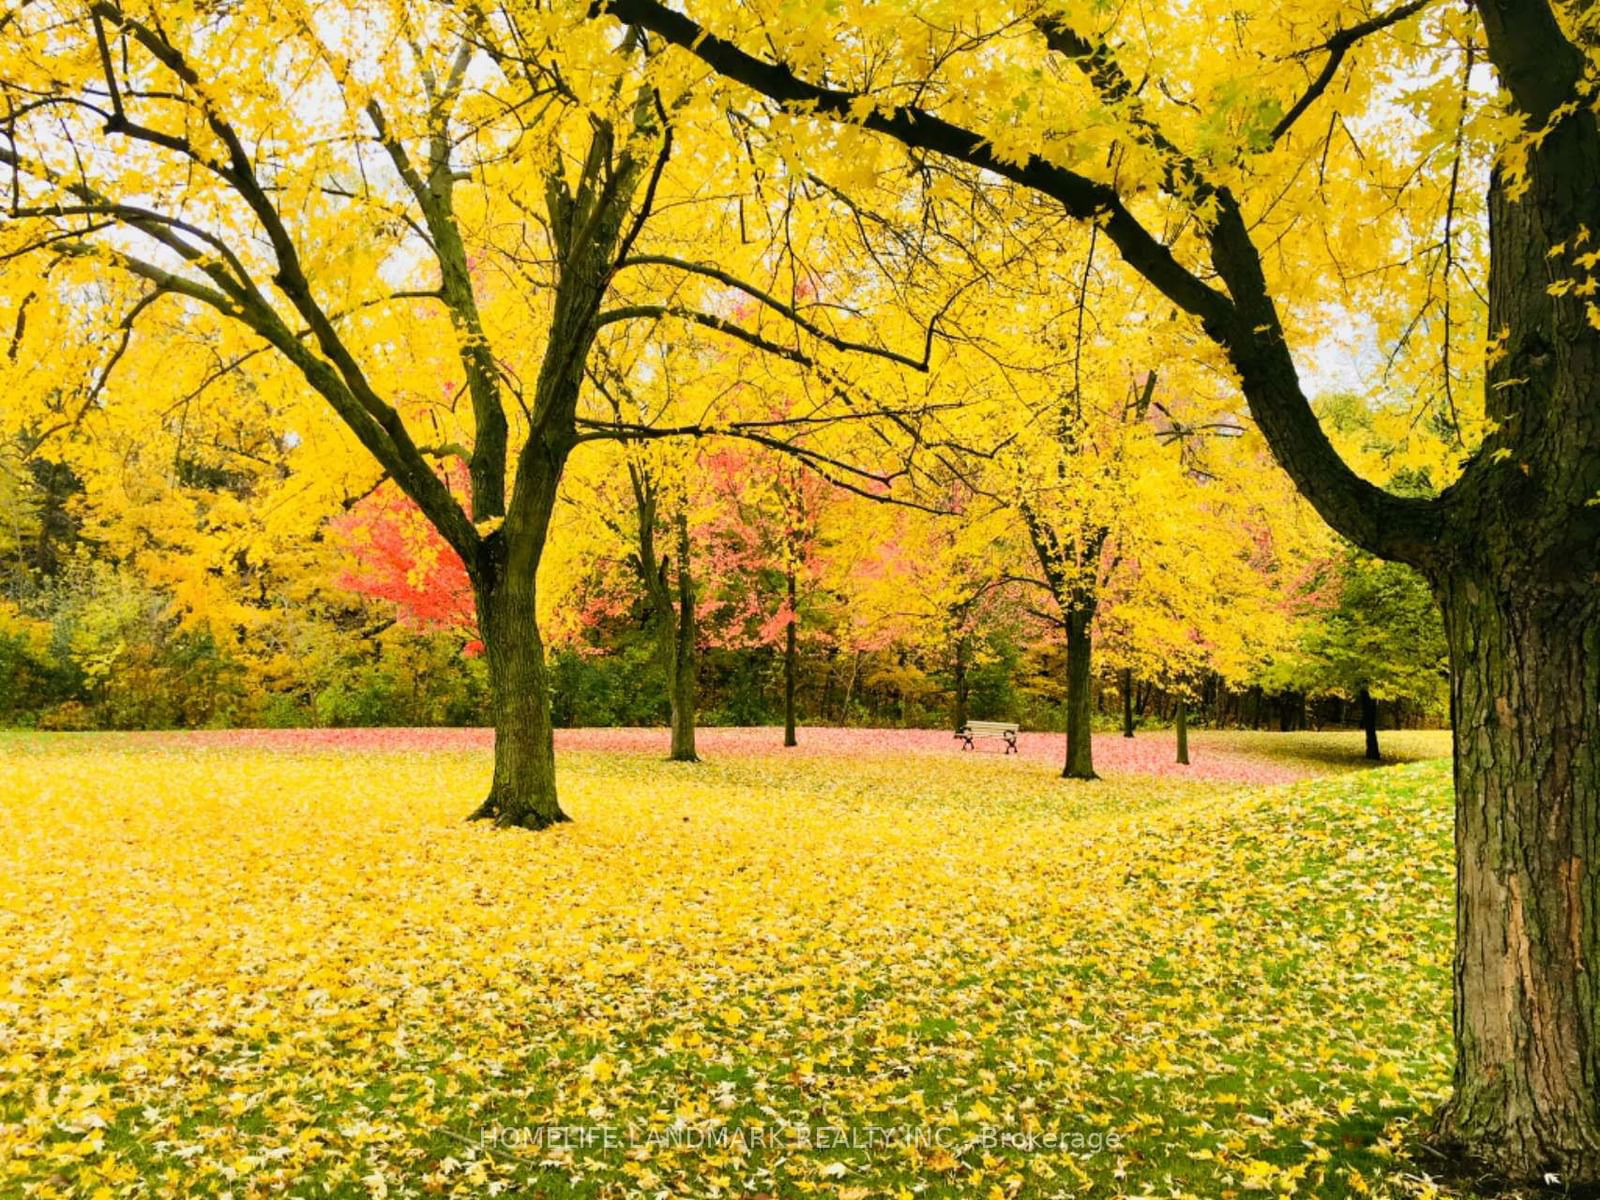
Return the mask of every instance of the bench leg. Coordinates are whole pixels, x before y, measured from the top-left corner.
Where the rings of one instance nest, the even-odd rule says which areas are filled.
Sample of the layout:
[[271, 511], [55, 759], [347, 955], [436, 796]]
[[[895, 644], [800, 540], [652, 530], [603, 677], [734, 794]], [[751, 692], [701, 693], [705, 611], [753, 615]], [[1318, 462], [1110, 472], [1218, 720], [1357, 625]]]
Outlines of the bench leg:
[[962, 734], [963, 744], [961, 748], [964, 751], [973, 750], [974, 748], [973, 737]]
[[1006, 753], [1018, 753], [1018, 748], [1017, 739], [1015, 734], [1007, 733], [1005, 737], [1007, 748]]

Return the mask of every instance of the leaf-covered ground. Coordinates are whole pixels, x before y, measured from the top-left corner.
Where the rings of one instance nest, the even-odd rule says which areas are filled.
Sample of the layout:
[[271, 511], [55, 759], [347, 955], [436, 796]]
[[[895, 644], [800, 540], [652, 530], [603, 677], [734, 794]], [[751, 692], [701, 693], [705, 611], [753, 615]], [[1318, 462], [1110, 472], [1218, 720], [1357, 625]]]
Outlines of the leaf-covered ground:
[[[1450, 816], [1446, 765], [1431, 760], [1276, 787], [1115, 771], [1101, 784], [1066, 784], [1038, 761], [900, 749], [792, 756], [751, 751], [683, 767], [642, 752], [575, 750], [562, 759], [563, 798], [577, 822], [543, 834], [500, 833], [459, 820], [488, 781], [482, 750], [384, 743], [269, 749], [244, 737], [0, 736], [0, 1196], [227, 1196], [980, 1197], [1426, 1194], [1431, 1189], [1396, 1148], [1447, 1085]], [[1197, 756], [1225, 751], [1309, 775], [1347, 764], [1353, 739], [1233, 735], [1196, 741]], [[1406, 739], [1410, 755], [1444, 749], [1438, 737]]]

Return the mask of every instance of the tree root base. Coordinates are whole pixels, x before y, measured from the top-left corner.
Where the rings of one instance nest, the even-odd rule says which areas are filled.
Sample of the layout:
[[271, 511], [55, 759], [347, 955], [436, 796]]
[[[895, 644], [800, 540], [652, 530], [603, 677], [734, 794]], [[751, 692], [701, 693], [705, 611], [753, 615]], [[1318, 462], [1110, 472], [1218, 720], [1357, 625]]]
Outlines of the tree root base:
[[[1406, 1151], [1419, 1168], [1454, 1192], [1502, 1200], [1546, 1200], [1557, 1196], [1574, 1200], [1600, 1200], [1600, 1152], [1582, 1157], [1583, 1161], [1536, 1168], [1523, 1163], [1511, 1164], [1482, 1155], [1464, 1142], [1454, 1128], [1451, 1106], [1447, 1104], [1435, 1116], [1430, 1126], [1408, 1141]], [[1504, 1145], [1496, 1141], [1496, 1149], [1504, 1150]]]
[[467, 821], [491, 821], [496, 828], [516, 828], [535, 831], [570, 822], [571, 818], [558, 807], [551, 813], [522, 809], [508, 813], [502, 813], [499, 801], [492, 795], [467, 817]]

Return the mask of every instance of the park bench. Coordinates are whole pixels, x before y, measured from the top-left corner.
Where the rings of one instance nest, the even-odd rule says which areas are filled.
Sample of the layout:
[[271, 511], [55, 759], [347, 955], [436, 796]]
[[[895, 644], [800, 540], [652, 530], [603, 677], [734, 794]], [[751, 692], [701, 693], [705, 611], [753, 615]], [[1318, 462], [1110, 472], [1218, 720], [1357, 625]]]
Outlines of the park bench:
[[1017, 737], [1020, 728], [1019, 724], [988, 721], [969, 721], [954, 736], [963, 740], [962, 750], [974, 750], [974, 740], [980, 738], [1002, 738], [1006, 745], [1006, 754], [1018, 752]]

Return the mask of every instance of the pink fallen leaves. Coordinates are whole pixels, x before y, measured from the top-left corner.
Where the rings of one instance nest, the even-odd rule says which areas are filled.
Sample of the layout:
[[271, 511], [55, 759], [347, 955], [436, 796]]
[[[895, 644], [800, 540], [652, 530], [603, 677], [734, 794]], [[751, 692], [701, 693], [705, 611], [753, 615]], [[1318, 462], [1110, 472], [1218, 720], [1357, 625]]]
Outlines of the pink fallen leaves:
[[[1193, 764], [1185, 768], [1174, 763], [1174, 735], [1162, 730], [1127, 739], [1115, 734], [1096, 735], [1094, 750], [1097, 768], [1103, 775], [1181, 778], [1270, 787], [1360, 766], [1359, 734], [1282, 734], [1221, 731], [1191, 733]], [[947, 731], [818, 727], [802, 728], [799, 747], [783, 750], [781, 727], [710, 727], [699, 730], [698, 741], [702, 756], [724, 758], [776, 755], [839, 759], [843, 771], [851, 758], [904, 756], [936, 759], [953, 755], [994, 760], [995, 769], [1037, 772], [1043, 764], [1056, 765], [1063, 755], [1062, 734], [1024, 731], [1017, 755], [1004, 755], [996, 742], [965, 753]], [[284, 752], [344, 751], [354, 753], [487, 752], [492, 745], [492, 730], [478, 728], [385, 728], [369, 729], [226, 730], [125, 735], [134, 740], [179, 741], [188, 746], [250, 748]], [[667, 731], [656, 728], [586, 728], [556, 730], [555, 739], [558, 753], [664, 754]], [[1389, 735], [1393, 757], [1424, 758], [1448, 753], [1447, 735], [1430, 731]]]

